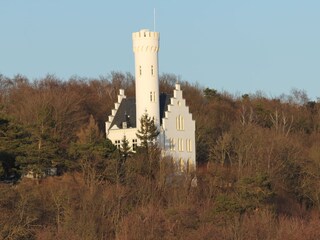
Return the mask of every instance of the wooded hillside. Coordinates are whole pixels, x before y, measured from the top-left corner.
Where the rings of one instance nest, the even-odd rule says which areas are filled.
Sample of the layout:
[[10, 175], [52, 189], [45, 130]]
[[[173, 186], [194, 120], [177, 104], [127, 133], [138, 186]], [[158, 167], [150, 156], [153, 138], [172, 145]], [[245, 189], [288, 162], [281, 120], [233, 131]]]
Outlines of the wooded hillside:
[[[31, 81], [21, 75], [10, 79], [0, 74], [0, 213], [0, 239], [320, 239], [320, 102], [309, 101], [308, 97], [303, 91], [293, 90], [291, 94], [270, 98], [260, 92], [236, 96], [180, 81], [184, 96], [196, 122], [197, 168], [195, 173], [175, 176], [171, 160], [161, 160], [159, 150], [154, 146], [146, 152], [142, 150], [135, 154], [126, 149], [126, 141], [122, 141], [122, 150], [118, 151], [105, 136], [104, 124], [113, 107], [120, 88], [124, 88], [127, 96], [134, 96], [134, 76], [116, 72], [98, 79], [85, 79], [74, 77], [64, 81], [50, 75], [36, 81]], [[160, 78], [160, 91], [171, 93], [179, 77], [165, 73]], [[31, 171], [39, 175], [52, 167], [57, 167], [60, 176], [31, 180], [20, 177]], [[191, 187], [190, 181], [197, 175], [198, 187]]]

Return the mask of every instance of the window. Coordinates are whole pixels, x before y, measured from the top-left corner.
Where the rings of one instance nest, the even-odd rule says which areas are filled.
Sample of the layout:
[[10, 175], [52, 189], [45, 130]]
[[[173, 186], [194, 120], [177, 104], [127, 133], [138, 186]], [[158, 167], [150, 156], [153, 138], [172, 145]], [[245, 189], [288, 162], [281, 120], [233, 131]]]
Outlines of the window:
[[179, 167], [181, 172], [184, 172], [185, 166], [184, 161], [181, 157], [180, 159], [179, 162]]
[[155, 93], [156, 92], [150, 92], [150, 102], [156, 102], [156, 101], [155, 98], [156, 100]]
[[180, 120], [179, 118], [180, 124], [180, 130], [184, 130], [184, 119], [181, 115], [179, 116]]
[[178, 131], [180, 127], [179, 124], [179, 117], [176, 117], [176, 128]]
[[180, 131], [184, 130], [184, 120], [183, 116], [180, 115], [176, 117], [176, 126], [177, 130], [181, 130]]
[[151, 66], [151, 74], [153, 77], [154, 73], [154, 68], [152, 64]]
[[187, 165], [186, 168], [187, 166], [186, 172], [189, 173], [190, 171], [190, 159], [188, 159], [187, 161]]
[[182, 138], [181, 141], [181, 151], [184, 151], [184, 146], [183, 142], [184, 142]]
[[135, 151], [137, 150], [137, 139], [132, 139], [132, 150]]
[[119, 148], [120, 150], [121, 145], [121, 141], [119, 140], [115, 140], [115, 144], [118, 150]]
[[184, 151], [183, 139], [178, 139], [178, 151], [181, 151], [179, 152]]
[[187, 172], [189, 173], [194, 171], [194, 167], [193, 162], [190, 157], [187, 161]]
[[169, 146], [171, 151], [174, 151], [175, 149], [175, 143], [174, 138], [170, 138], [169, 141]]
[[143, 67], [139, 66], [139, 74], [141, 77], [142, 73], [142, 68]]
[[192, 152], [192, 143], [191, 139], [187, 139], [186, 142], [186, 149], [188, 152]]

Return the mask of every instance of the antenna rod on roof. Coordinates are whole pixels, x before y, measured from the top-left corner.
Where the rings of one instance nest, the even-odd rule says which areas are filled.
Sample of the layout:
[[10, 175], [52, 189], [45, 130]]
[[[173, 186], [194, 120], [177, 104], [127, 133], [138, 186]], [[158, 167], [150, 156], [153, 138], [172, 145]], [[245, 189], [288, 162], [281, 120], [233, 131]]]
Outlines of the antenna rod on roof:
[[154, 7], [154, 33], [156, 30], [156, 10]]

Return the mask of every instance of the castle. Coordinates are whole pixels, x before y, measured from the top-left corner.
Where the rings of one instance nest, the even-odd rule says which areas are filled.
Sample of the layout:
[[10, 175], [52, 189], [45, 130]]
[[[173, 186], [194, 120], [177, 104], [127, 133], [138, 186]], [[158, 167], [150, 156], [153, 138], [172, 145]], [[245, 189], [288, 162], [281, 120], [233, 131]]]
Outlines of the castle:
[[133, 50], [135, 58], [135, 98], [127, 98], [123, 89], [120, 89], [117, 101], [113, 110], [106, 123], [106, 137], [110, 139], [119, 149], [121, 145], [121, 141], [125, 135], [133, 152], [140, 143], [136, 135], [137, 132], [140, 127], [140, 119], [145, 113], [154, 118], [155, 124], [160, 132], [157, 140], [164, 156], [172, 157], [178, 164], [181, 171], [189, 171], [195, 168], [196, 164], [195, 125], [194, 121], [184, 98], [179, 84], [177, 83], [173, 92], [173, 96], [163, 93], [159, 94], [158, 59], [160, 32], [153, 32], [146, 29], [143, 29], [132, 34], [133, 44]]

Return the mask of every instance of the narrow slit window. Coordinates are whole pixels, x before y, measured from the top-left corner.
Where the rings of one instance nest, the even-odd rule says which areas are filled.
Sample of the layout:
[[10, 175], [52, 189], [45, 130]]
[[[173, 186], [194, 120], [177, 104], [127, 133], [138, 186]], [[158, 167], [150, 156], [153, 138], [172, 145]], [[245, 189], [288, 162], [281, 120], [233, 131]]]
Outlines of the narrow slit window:
[[181, 141], [181, 151], [184, 151], [184, 142], [182, 138]]
[[142, 73], [142, 68], [143, 67], [139, 66], [139, 74], [141, 77]]
[[176, 149], [175, 145], [176, 143], [175, 139], [173, 137], [172, 142], [172, 150], [175, 151]]
[[153, 77], [154, 73], [154, 68], [152, 64], [151, 66], [151, 74]]
[[187, 139], [186, 142], [186, 149], [188, 152], [192, 152], [192, 143], [191, 139]]
[[150, 102], [156, 102], [156, 96], [155, 92], [150, 92]]
[[184, 152], [184, 145], [183, 145], [184, 143], [183, 139], [178, 139], [178, 151], [182, 152], [183, 150]]
[[179, 123], [180, 129], [178, 130], [184, 130], [184, 120], [183, 116], [180, 115], [179, 118]]
[[180, 115], [176, 117], [176, 129], [180, 131], [184, 130], [184, 120], [183, 116]]
[[179, 126], [179, 122], [180, 124], [179, 119], [179, 117], [176, 117], [176, 128], [178, 131], [180, 127]]
[[184, 168], [185, 168], [183, 159], [181, 157], [179, 163], [180, 167], [179, 165], [180, 169], [181, 170], [179, 171], [184, 172]]
[[186, 151], [189, 152], [189, 140], [187, 138], [186, 143]]

